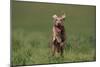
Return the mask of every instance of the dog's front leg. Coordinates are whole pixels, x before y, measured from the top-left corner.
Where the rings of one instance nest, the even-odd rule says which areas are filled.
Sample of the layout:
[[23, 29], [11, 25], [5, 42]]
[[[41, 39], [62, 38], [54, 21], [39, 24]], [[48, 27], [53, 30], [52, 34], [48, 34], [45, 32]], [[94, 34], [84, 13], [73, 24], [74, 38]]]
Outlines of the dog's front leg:
[[56, 51], [56, 47], [54, 46], [55, 44], [56, 36], [56, 32], [54, 27], [53, 26], [53, 31], [52, 42], [52, 56], [54, 56]]
[[55, 41], [56, 37], [56, 31], [54, 26], [53, 28], [53, 43]]

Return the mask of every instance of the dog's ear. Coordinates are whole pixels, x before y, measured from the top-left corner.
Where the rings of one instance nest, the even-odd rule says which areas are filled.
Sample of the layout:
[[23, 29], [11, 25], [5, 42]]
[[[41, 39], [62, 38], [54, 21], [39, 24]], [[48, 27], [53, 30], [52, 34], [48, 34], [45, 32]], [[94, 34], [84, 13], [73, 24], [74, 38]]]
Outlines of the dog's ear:
[[55, 15], [52, 16], [55, 20], [57, 17], [56, 13]]
[[64, 14], [63, 13], [62, 18], [65, 19], [66, 15]]

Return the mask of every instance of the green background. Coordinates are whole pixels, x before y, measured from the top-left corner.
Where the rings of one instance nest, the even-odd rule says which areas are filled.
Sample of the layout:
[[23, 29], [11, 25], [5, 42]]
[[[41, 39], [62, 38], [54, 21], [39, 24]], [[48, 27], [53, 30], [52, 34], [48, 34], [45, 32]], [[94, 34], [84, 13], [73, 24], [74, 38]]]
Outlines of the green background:
[[[11, 41], [12, 43], [12, 50], [11, 61], [13, 65], [22, 65], [39, 64], [43, 64], [56, 63], [71, 62], [90, 61], [95, 61], [96, 59], [95, 53], [96, 45], [96, 6], [89, 6], [83, 5], [85, 6], [80, 5], [64, 4], [53, 4], [47, 3], [29, 2], [24, 2], [12, 1], [11, 8], [11, 21], [12, 37]], [[57, 56], [52, 57], [51, 55], [49, 46], [51, 42], [52, 32], [53, 18], [51, 17], [55, 14], [60, 14], [60, 12], [64, 12], [66, 15], [65, 21], [64, 24], [66, 32], [66, 38], [67, 38], [66, 42], [66, 46], [64, 52], [64, 57], [55, 57]]]

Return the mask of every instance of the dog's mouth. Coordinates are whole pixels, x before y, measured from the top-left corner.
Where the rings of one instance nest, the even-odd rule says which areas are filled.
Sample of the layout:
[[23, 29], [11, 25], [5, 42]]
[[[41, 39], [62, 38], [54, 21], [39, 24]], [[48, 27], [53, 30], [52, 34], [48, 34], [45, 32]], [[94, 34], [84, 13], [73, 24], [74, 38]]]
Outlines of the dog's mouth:
[[61, 32], [61, 29], [57, 27], [54, 29], [58, 32]]
[[61, 32], [61, 26], [62, 28], [61, 24], [59, 24], [55, 25], [55, 27], [57, 32]]

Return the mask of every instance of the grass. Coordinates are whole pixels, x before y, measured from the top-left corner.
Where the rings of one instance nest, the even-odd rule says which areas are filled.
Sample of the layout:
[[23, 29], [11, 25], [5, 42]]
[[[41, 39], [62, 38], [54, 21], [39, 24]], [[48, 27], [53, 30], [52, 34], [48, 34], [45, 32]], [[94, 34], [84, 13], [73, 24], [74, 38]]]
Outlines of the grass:
[[[95, 25], [96, 21], [95, 18], [96, 16], [95, 11], [96, 7], [94, 6], [89, 6], [73, 5], [55, 4], [38, 3], [24, 2], [17, 2], [13, 1], [12, 6], [12, 44], [12, 55], [11, 59], [12, 65], [24, 65], [37, 64], [41, 64], [58, 63], [71, 62], [88, 61], [95, 61], [96, 59], [95, 53], [96, 45], [95, 29]], [[52, 30], [52, 15], [56, 13], [60, 13], [58, 12], [62, 10], [66, 13], [66, 19], [64, 24], [65, 26], [67, 38], [66, 45], [64, 52], [64, 57], [54, 56], [53, 58], [51, 55], [49, 45], [50, 45]]]

